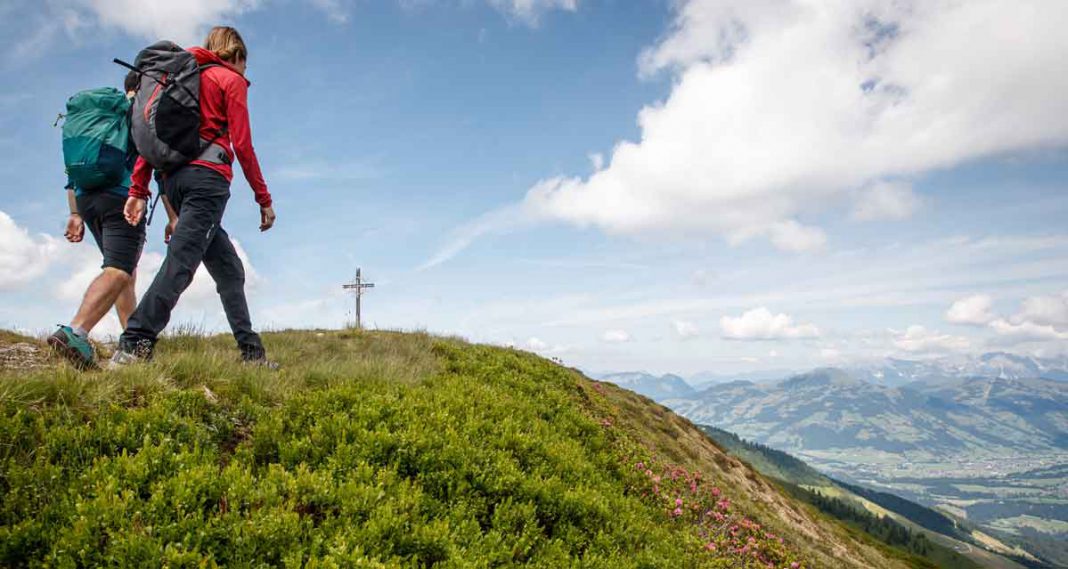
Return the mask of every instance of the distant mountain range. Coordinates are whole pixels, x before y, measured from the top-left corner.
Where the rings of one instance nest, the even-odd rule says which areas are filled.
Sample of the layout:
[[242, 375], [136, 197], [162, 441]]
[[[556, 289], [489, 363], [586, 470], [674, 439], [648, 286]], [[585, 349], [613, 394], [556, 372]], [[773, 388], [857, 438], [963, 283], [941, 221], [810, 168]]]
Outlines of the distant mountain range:
[[620, 372], [600, 375], [597, 379], [607, 381], [655, 400], [687, 398], [694, 396], [698, 391], [679, 375], [667, 374], [658, 376], [643, 372]]
[[746, 439], [793, 454], [838, 479], [884, 490], [965, 519], [1048, 558], [1068, 564], [1068, 412], [1068, 361], [1027, 357], [1004, 353], [989, 353], [972, 359], [950, 362], [894, 360], [847, 368], [824, 368], [767, 381], [734, 380], [696, 388], [679, 377], [644, 374], [610, 374], [628, 382], [625, 386], [663, 404], [694, 422], [731, 431]]
[[973, 358], [961, 360], [950, 360], [918, 361], [895, 359], [888, 359], [880, 364], [850, 367], [845, 370], [858, 379], [893, 386], [900, 386], [915, 382], [934, 382], [965, 377], [981, 377], [1007, 379], [1026, 379], [1041, 378], [1059, 381], [1068, 381], [1068, 358], [1037, 358], [1001, 352], [992, 352]]
[[[972, 377], [1007, 379], [1045, 379], [1068, 382], [1068, 357], [1054, 358], [1039, 358], [1000, 352], [991, 352], [972, 358], [948, 360], [908, 360], [891, 358], [875, 363], [841, 368], [849, 377], [869, 383], [899, 388], [914, 383], [929, 384], [946, 382]], [[657, 375], [642, 371], [588, 373], [591, 377], [612, 382], [657, 400], [688, 397], [697, 392], [715, 386], [739, 382], [747, 382], [760, 384], [779, 381], [798, 375], [798, 371], [783, 369], [773, 369], [729, 374], [701, 372], [684, 377], [676, 374]]]
[[775, 383], [762, 384], [740, 381], [714, 386], [687, 397], [661, 399], [663, 403], [693, 421], [735, 431], [741, 435], [784, 450], [808, 452], [857, 447], [890, 453], [913, 451], [936, 456], [968, 453], [1005, 455], [1022, 452], [1068, 451], [1068, 383], [1042, 379], [948, 378], [928, 384], [917, 381], [902, 387], [890, 387], [858, 379], [844, 370], [820, 369]]

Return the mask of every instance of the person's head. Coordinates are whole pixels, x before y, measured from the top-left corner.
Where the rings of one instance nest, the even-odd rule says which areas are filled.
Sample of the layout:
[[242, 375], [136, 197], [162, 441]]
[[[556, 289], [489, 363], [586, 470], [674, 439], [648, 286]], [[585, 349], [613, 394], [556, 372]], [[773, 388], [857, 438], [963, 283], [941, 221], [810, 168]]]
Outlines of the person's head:
[[126, 76], [124, 80], [124, 90], [128, 97], [134, 95], [139, 87], [140, 79], [140, 74], [134, 71], [130, 71]]
[[219, 58], [235, 67], [239, 72], [244, 73], [247, 60], [247, 49], [241, 36], [236, 29], [228, 26], [215, 26], [209, 33], [205, 41], [204, 48], [216, 54]]

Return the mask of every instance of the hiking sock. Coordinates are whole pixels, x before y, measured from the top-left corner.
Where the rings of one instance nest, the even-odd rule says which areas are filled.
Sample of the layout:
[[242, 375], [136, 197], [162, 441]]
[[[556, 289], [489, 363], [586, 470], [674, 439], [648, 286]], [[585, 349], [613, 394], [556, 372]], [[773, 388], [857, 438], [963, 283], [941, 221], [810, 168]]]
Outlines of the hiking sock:
[[70, 326], [73, 333], [83, 339], [87, 339], [88, 335], [88, 331], [83, 328], [79, 326], [74, 326]]

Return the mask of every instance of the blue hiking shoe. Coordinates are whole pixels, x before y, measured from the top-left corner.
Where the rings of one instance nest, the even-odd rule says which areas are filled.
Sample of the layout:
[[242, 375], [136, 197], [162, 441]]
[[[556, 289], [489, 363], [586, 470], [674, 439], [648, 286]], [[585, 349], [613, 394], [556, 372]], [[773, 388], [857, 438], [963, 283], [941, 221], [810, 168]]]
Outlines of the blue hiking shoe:
[[55, 351], [70, 361], [77, 368], [83, 370], [97, 368], [94, 350], [88, 340], [76, 334], [70, 326], [60, 325], [54, 334], [48, 337], [47, 344]]

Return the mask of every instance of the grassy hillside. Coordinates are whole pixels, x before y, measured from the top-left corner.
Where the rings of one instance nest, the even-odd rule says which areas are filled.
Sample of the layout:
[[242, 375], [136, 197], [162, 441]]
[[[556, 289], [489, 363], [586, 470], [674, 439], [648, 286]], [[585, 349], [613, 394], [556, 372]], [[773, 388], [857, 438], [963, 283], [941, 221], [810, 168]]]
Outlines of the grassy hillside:
[[[848, 484], [824, 475], [801, 460], [787, 453], [740, 438], [735, 434], [709, 425], [700, 425], [701, 429], [731, 454], [740, 458], [763, 474], [779, 482], [789, 494], [844, 522], [848, 525], [898, 549], [921, 558], [912, 560], [918, 567], [930, 562], [940, 567], [966, 568], [979, 566], [1001, 569], [1023, 569], [1023, 565], [993, 552], [1011, 553], [1006, 546], [997, 542], [990, 552], [977, 546], [982, 542], [971, 537], [971, 530], [937, 511], [894, 495]], [[1047, 567], [1040, 563], [1028, 566]]]
[[409, 333], [287, 332], [266, 335], [268, 347], [285, 368], [278, 372], [240, 366], [228, 338], [174, 337], [162, 342], [156, 362], [119, 371], [80, 374], [45, 357], [38, 342], [8, 334], [0, 335], [0, 567], [299, 566], [313, 567], [481, 567], [522, 564], [550, 567], [901, 567], [904, 563], [786, 495], [680, 418], [648, 400], [522, 352]]

